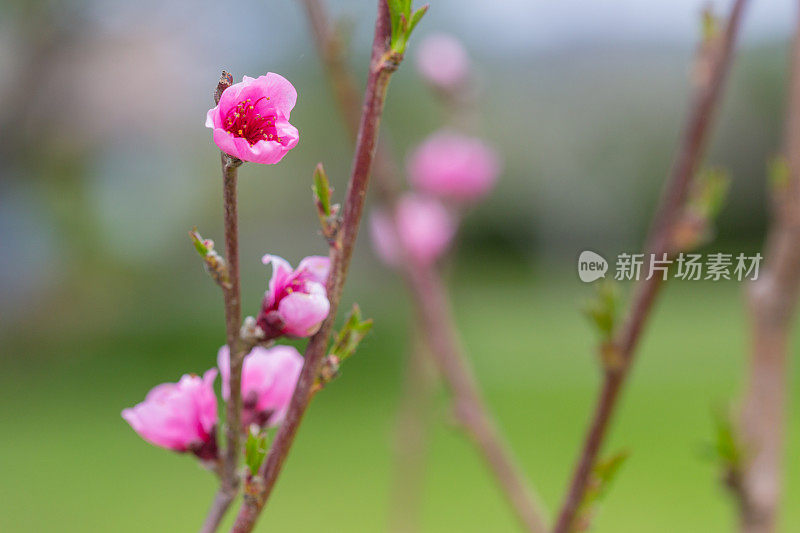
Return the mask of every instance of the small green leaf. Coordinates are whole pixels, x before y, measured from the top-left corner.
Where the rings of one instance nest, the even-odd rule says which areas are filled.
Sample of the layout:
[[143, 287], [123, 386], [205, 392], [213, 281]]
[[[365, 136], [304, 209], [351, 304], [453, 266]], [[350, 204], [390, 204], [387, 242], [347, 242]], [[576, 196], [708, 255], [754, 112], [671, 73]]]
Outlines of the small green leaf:
[[427, 12], [430, 6], [431, 5], [427, 4], [415, 11], [412, 15], [409, 27], [409, 35], [414, 30], [416, 26], [422, 18]]
[[325, 217], [329, 217], [331, 214], [331, 205], [330, 201], [332, 189], [322, 163], [319, 163], [315, 169], [313, 174], [314, 186], [314, 192], [315, 200], [320, 211]]
[[259, 430], [254, 427], [248, 432], [247, 440], [245, 444], [245, 461], [252, 475], [256, 475], [267, 453], [267, 436], [266, 431]]
[[593, 298], [588, 302], [584, 308], [584, 312], [605, 340], [610, 339], [614, 332], [617, 323], [619, 297], [616, 283], [611, 280], [604, 280], [596, 285], [596, 292]]
[[708, 168], [702, 170], [698, 176], [689, 199], [688, 207], [698, 215], [709, 221], [716, 217], [721, 210], [726, 198], [730, 185], [730, 177], [727, 171], [721, 168]]
[[389, 10], [391, 27], [391, 40], [390, 47], [392, 52], [399, 54], [404, 55], [411, 33], [428, 9], [428, 4], [412, 13], [412, 0], [387, 0]]
[[606, 495], [611, 485], [615, 480], [620, 469], [629, 456], [629, 452], [621, 451], [605, 459], [598, 461], [593, 468], [584, 496], [575, 519], [570, 529], [571, 533], [587, 531], [599, 504]]
[[197, 251], [204, 259], [210, 250], [206, 243], [202, 237], [199, 233], [196, 226], [189, 233], [191, 239]]
[[353, 308], [344, 325], [337, 336], [330, 353], [338, 358], [340, 362], [345, 360], [354, 354], [359, 344], [372, 328], [373, 324], [372, 319], [362, 320], [361, 312], [359, 307], [356, 303]]
[[738, 434], [734, 420], [734, 416], [730, 409], [726, 409], [721, 407], [716, 407], [712, 412], [715, 433], [715, 437], [713, 445], [713, 452], [715, 459], [722, 463], [723, 467], [732, 471], [740, 471], [742, 464], [744, 455], [738, 438]]

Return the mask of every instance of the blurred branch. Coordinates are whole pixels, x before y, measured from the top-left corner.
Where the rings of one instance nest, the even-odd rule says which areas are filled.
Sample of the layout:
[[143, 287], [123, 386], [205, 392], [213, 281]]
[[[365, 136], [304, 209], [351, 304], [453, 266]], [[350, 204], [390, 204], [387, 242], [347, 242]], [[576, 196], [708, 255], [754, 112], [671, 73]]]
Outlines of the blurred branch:
[[800, 29], [794, 43], [784, 150], [788, 171], [788, 183], [775, 183], [775, 210], [773, 222], [768, 234], [765, 249], [765, 269], [760, 278], [751, 284], [748, 291], [750, 327], [752, 334], [748, 390], [743, 404], [741, 430], [745, 456], [739, 492], [741, 530], [746, 533], [769, 533], [775, 531], [781, 491], [781, 470], [785, 417], [785, 402], [787, 382], [786, 368], [791, 327], [795, 316], [800, 282]]
[[428, 345], [419, 335], [413, 335], [414, 341], [408, 357], [401, 403], [395, 429], [395, 460], [391, 499], [390, 531], [398, 533], [412, 533], [419, 530], [421, 500], [431, 420], [431, 412], [437, 380], [428, 360]]
[[[645, 247], [647, 260], [674, 251], [674, 232], [682, 214], [691, 185], [699, 167], [715, 112], [721, 98], [746, 0], [736, 0], [724, 30], [720, 33], [715, 32], [708, 36], [701, 47], [697, 62], [707, 67], [708, 74], [698, 77], [681, 141]], [[590, 477], [617, 403], [620, 391], [627, 377], [644, 326], [648, 319], [661, 284], [661, 276], [653, 276], [649, 279], [637, 282], [626, 320], [612, 338], [612, 344], [622, 364], [605, 368], [604, 381], [588, 431], [569, 488], [554, 529], [554, 533], [568, 533], [572, 530], [578, 509], [583, 500]]]
[[257, 475], [248, 478], [244, 496], [244, 502], [232, 530], [236, 533], [250, 532], [270, 495], [291, 447], [304, 414], [311, 400], [322, 362], [325, 356], [351, 259], [362, 214], [379, 132], [379, 126], [390, 79], [402, 59], [402, 55], [389, 53], [390, 26], [387, 0], [379, 0], [369, 73], [365, 93], [351, 175], [343, 209], [342, 227], [330, 249], [331, 266], [327, 285], [328, 297], [331, 305], [330, 312], [320, 329], [310, 340], [305, 353], [305, 362], [283, 423], [276, 434], [267, 456]]
[[[499, 433], [486, 407], [457, 338], [442, 281], [432, 268], [404, 261], [405, 278], [413, 298], [423, 334], [431, 349], [431, 354], [452, 394], [457, 417], [484, 456], [520, 520], [529, 531], [542, 532], [547, 530], [538, 499]], [[316, 47], [327, 71], [337, 100], [348, 127], [352, 131], [357, 119], [352, 102], [356, 99], [355, 86], [345, 60], [341, 41], [329, 23], [321, 0], [303, 0], [312, 29]], [[380, 145], [376, 158], [375, 175], [382, 201], [391, 208], [395, 205], [398, 191], [395, 177], [398, 173], [396, 164], [385, 146]]]

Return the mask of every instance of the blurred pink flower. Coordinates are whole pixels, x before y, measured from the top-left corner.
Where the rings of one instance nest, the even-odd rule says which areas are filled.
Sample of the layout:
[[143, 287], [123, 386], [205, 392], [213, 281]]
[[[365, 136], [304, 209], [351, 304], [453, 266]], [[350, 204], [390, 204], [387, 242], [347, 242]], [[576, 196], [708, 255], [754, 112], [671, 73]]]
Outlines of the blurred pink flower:
[[416, 59], [416, 65], [419, 73], [425, 80], [440, 89], [451, 90], [464, 82], [469, 74], [470, 62], [468, 55], [460, 41], [451, 35], [439, 33], [428, 36], [419, 44]]
[[384, 211], [374, 211], [370, 219], [370, 226], [373, 245], [380, 258], [389, 265], [396, 266], [402, 261], [404, 251], [411, 260], [424, 264], [430, 264], [440, 257], [447, 249], [456, 231], [456, 221], [453, 215], [436, 199], [411, 193], [407, 193], [399, 200], [393, 217]]
[[191, 451], [202, 459], [213, 459], [217, 454], [215, 428], [217, 421], [217, 401], [213, 388], [213, 383], [217, 375], [217, 369], [210, 369], [202, 377], [184, 374], [178, 383], [164, 383], [153, 388], [147, 395], [144, 401], [131, 408], [122, 411], [122, 416], [141, 437], [152, 444], [181, 452]]
[[[255, 347], [245, 358], [243, 363], [241, 387], [243, 400], [242, 423], [245, 428], [253, 424], [265, 427], [275, 426], [282, 423], [303, 365], [303, 358], [293, 346], [278, 345], [271, 348]], [[218, 365], [222, 378], [222, 394], [226, 401], [229, 396], [229, 351], [227, 346], [223, 346], [218, 353]]]
[[441, 131], [430, 136], [412, 152], [408, 162], [409, 178], [413, 186], [423, 191], [460, 201], [476, 200], [487, 193], [498, 178], [500, 171], [500, 161], [495, 151], [479, 139], [451, 132]]
[[223, 92], [218, 105], [207, 112], [206, 127], [213, 128], [213, 140], [222, 151], [241, 160], [267, 164], [274, 164], [280, 161], [288, 151], [295, 147], [299, 138], [298, 130], [289, 123], [290, 114], [297, 100], [296, 90], [288, 80], [275, 73], [269, 73], [254, 79], [245, 75], [242, 82], [232, 85]]
[[310, 256], [303, 259], [294, 271], [288, 262], [277, 256], [267, 254], [261, 259], [264, 264], [272, 264], [273, 272], [257, 320], [258, 325], [270, 339], [285, 335], [292, 337], [306, 337], [316, 333], [331, 308], [325, 291], [329, 268], [329, 258], [320, 256]]

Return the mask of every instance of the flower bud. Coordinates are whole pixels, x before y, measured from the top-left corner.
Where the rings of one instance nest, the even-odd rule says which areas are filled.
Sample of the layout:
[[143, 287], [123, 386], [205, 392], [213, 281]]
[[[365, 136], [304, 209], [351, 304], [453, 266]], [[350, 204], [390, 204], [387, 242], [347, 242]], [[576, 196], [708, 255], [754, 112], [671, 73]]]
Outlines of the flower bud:
[[330, 305], [327, 297], [326, 286], [329, 268], [329, 258], [320, 256], [310, 256], [303, 259], [294, 271], [288, 262], [277, 256], [267, 254], [262, 259], [263, 264], [272, 264], [273, 272], [262, 305], [261, 310], [256, 320], [258, 325], [264, 332], [267, 339], [273, 339], [283, 335], [294, 337], [306, 337], [314, 334], [329, 313]]

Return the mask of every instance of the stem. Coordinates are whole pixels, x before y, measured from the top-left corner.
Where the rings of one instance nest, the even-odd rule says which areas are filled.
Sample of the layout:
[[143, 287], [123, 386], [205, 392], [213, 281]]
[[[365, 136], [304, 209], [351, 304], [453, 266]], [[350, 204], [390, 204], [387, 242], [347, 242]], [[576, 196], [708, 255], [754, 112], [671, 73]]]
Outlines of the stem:
[[745, 533], [770, 533], [776, 530], [778, 510], [781, 492], [781, 474], [782, 452], [785, 429], [785, 403], [787, 383], [786, 367], [788, 355], [788, 345], [800, 287], [800, 151], [800, 32], [795, 37], [784, 150], [791, 177], [787, 188], [781, 191], [773, 224], [769, 231], [765, 251], [766, 268], [759, 279], [751, 284], [748, 291], [752, 341], [748, 389], [742, 411], [742, 440], [746, 456], [740, 484], [735, 487], [739, 492], [741, 530]]
[[387, 56], [390, 33], [388, 6], [385, 0], [379, 0], [371, 60], [352, 170], [344, 205], [342, 225], [338, 236], [330, 251], [331, 265], [327, 288], [328, 296], [331, 306], [330, 312], [320, 329], [310, 340], [305, 353], [305, 362], [285, 418], [257, 475], [248, 481], [244, 497], [244, 503], [238, 515], [232, 531], [236, 533], [247, 533], [251, 531], [273, 488], [291, 447], [303, 417], [313, 395], [312, 389], [319, 372], [320, 363], [326, 354], [330, 336], [346, 278], [361, 219], [379, 131], [379, 126], [389, 82], [402, 57]]
[[221, 484], [200, 533], [212, 533], [217, 530], [222, 519], [236, 495], [239, 483], [237, 471], [238, 463], [238, 455], [240, 450], [242, 401], [241, 396], [241, 378], [244, 353], [240, 340], [241, 314], [240, 279], [238, 240], [238, 218], [237, 185], [238, 171], [241, 161], [221, 152], [221, 159], [223, 183], [224, 227], [225, 248], [230, 280], [229, 285], [222, 285], [226, 326], [226, 340], [230, 356], [230, 376], [229, 381], [230, 395], [226, 405], [226, 445], [220, 471]]
[[403, 399], [398, 415], [395, 442], [395, 470], [391, 501], [392, 510], [389, 530], [398, 533], [410, 533], [419, 531], [421, 500], [431, 420], [431, 410], [437, 380], [428, 360], [428, 348], [425, 341], [416, 334], [414, 345], [408, 356], [407, 373], [404, 384]]
[[[512, 456], [494, 424], [481, 396], [463, 352], [458, 343], [446, 297], [440, 281], [434, 271], [414, 272], [419, 268], [405, 261], [406, 279], [416, 307], [415, 313], [422, 318], [433, 312], [433, 318], [419, 321], [438, 366], [453, 395], [457, 414], [462, 413], [461, 420], [476, 445], [483, 454], [520, 520], [531, 531], [545, 531], [546, 527], [538, 500]], [[322, 3], [318, 0], [303, 0], [310, 21], [318, 52], [323, 61], [348, 128], [353, 131], [358, 119], [352, 108], [354, 85], [342, 53], [342, 47], [328, 22]], [[375, 163], [375, 174], [382, 201], [393, 208], [399, 194], [396, 183], [397, 166], [388, 150], [379, 145]], [[433, 323], [443, 324], [447, 331], [444, 335], [434, 331]], [[424, 285], [431, 285], [436, 296], [430, 297]], [[439, 299], [436, 306], [428, 306], [428, 298]], [[436, 343], [430, 341], [436, 335]]]
[[500, 435], [496, 426], [488, 412], [473, 375], [464, 358], [451, 317], [451, 313], [441, 279], [433, 268], [427, 265], [406, 263], [410, 266], [404, 270], [419, 314], [425, 337], [439, 371], [451, 390], [453, 397], [455, 415], [484, 456], [486, 461], [526, 530], [533, 532], [546, 532], [544, 516], [536, 495], [528, 485], [526, 479]]
[[[728, 73], [735, 42], [746, 0], [736, 0], [725, 28], [714, 46], [704, 47], [708, 57], [700, 57], [701, 61], [707, 60], [709, 72], [696, 88], [681, 141], [646, 245], [645, 266], [652, 257], [673, 252], [672, 239], [675, 226], [681, 215], [688, 192], [700, 163], [714, 116]], [[654, 276], [650, 279], [637, 282], [628, 314], [621, 328], [611, 340], [620, 357], [621, 367], [606, 369], [603, 386], [564, 502], [554, 529], [554, 533], [567, 533], [571, 530], [618, 400], [620, 391], [630, 369], [641, 334], [649, 316], [661, 285], [661, 276]]]

